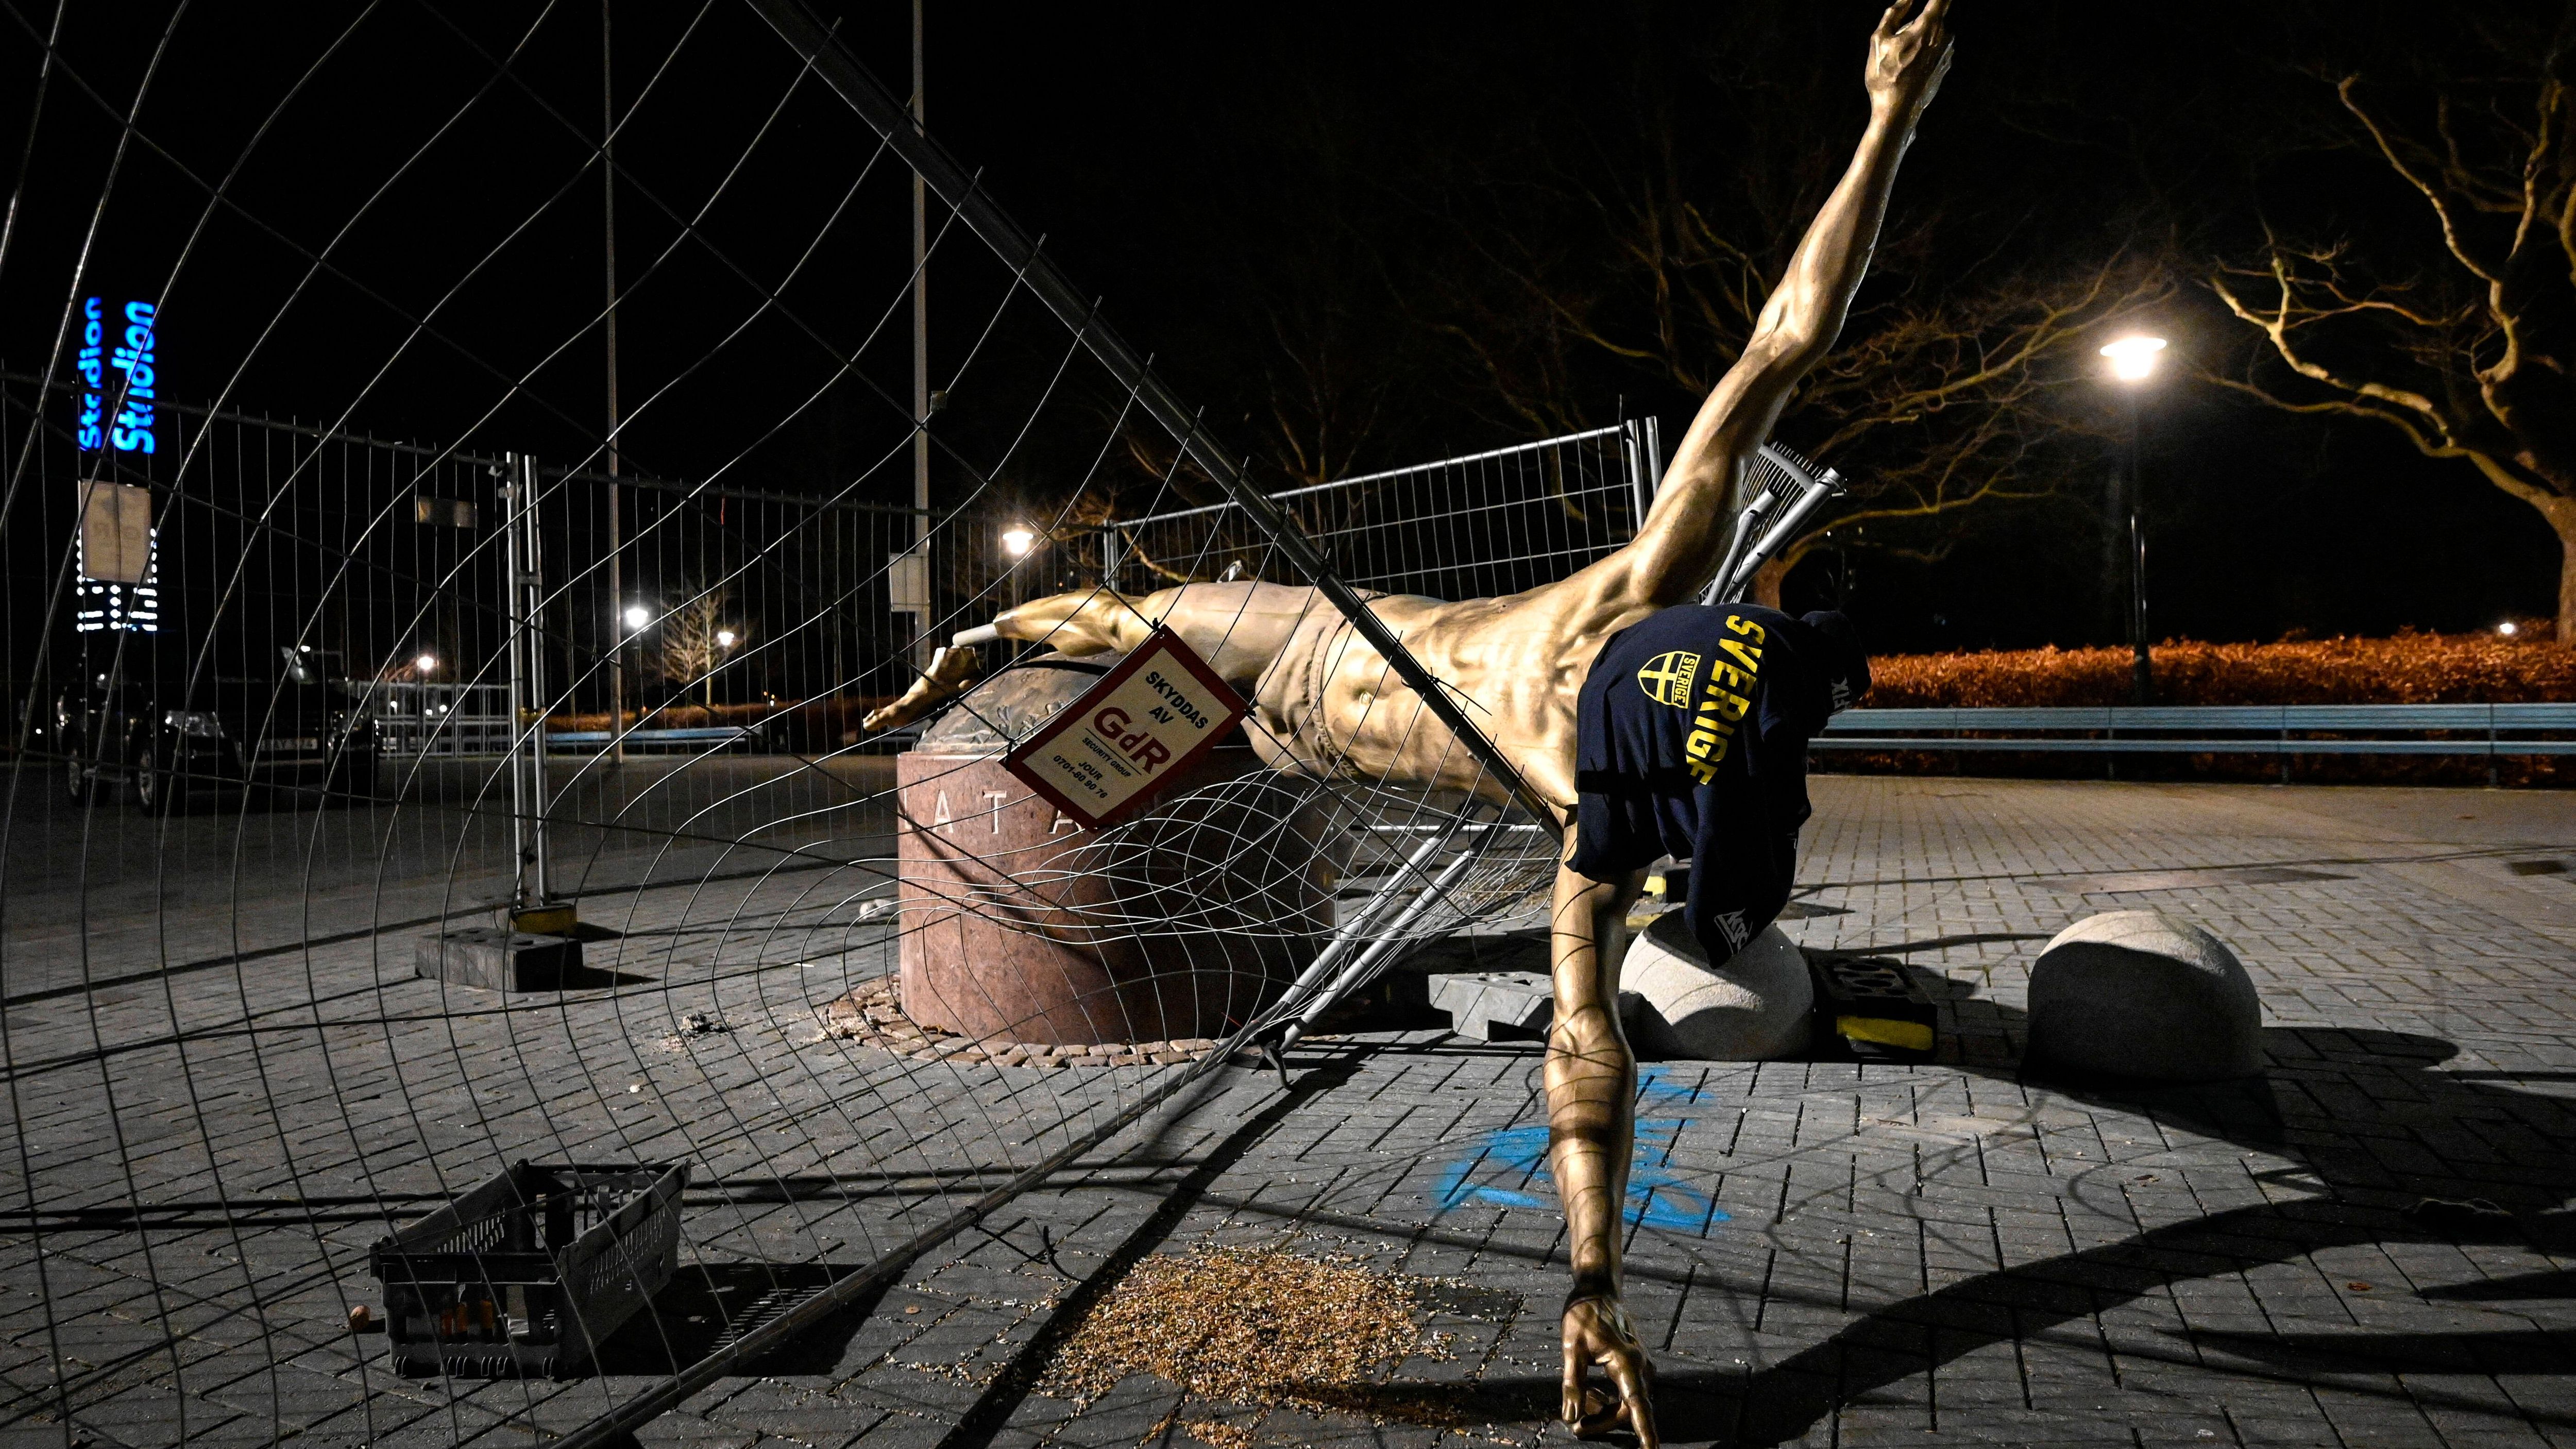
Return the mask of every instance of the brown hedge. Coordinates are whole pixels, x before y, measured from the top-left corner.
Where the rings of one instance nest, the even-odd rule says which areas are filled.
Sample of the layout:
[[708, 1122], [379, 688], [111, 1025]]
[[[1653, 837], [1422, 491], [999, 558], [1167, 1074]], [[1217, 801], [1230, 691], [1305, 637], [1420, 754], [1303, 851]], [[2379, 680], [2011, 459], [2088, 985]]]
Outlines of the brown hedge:
[[[2157, 704], [2299, 704], [2548, 702], [2576, 700], [2576, 651], [2530, 637], [2509, 639], [2490, 633], [2452, 635], [2405, 632], [2389, 638], [2345, 638], [2238, 645], [2169, 640], [2152, 649]], [[2133, 655], [2127, 648], [2052, 649], [1890, 656], [1872, 659], [1873, 687], [1863, 704], [1872, 707], [2082, 706], [2128, 703]]]
[[[2576, 651], [2553, 643], [2542, 626], [2510, 639], [2491, 632], [2449, 635], [2408, 631], [2386, 638], [2291, 639], [2267, 644], [2214, 644], [2188, 640], [2167, 641], [2152, 649], [2156, 704], [2177, 705], [2576, 702]], [[2130, 702], [2132, 655], [2127, 648], [2051, 649], [1886, 656], [1872, 659], [1873, 687], [1863, 702], [1866, 707], [2097, 706]], [[1861, 772], [2099, 778], [2112, 767], [2104, 756], [1929, 753], [1877, 756], [1823, 753], [1820, 768]], [[2298, 756], [2289, 763], [2291, 778], [2311, 782], [2485, 784], [2491, 779], [2486, 760], [2466, 757]], [[2115, 771], [2123, 778], [2280, 780], [2283, 768], [2277, 756], [2120, 756]], [[2576, 758], [2520, 757], [2499, 760], [2492, 779], [2506, 785], [2576, 785]]]

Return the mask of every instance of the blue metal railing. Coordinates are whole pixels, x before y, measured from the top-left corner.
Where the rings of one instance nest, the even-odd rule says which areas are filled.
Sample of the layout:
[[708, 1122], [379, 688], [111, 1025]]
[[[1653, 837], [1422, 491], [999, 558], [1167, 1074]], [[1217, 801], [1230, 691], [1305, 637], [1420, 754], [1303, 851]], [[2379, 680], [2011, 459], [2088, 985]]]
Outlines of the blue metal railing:
[[2187, 754], [2532, 756], [2576, 754], [2576, 703], [1925, 708], [1854, 709], [1835, 717], [1813, 747], [1847, 751], [1952, 751]]

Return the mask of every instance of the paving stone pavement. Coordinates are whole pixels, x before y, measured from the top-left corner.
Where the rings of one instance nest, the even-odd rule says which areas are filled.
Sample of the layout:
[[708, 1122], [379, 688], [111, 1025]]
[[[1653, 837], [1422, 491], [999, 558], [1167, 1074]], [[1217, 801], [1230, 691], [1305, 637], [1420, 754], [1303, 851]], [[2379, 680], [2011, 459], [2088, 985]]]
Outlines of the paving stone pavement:
[[[2535, 793], [1823, 777], [1801, 866], [1803, 945], [1898, 955], [1945, 998], [1936, 1062], [1653, 1063], [1641, 1083], [1628, 1301], [1659, 1362], [1658, 1421], [1674, 1443], [2519, 1444], [2576, 1441], [2576, 1229], [2553, 1213], [2576, 1195], [2576, 1059], [2568, 964], [2576, 946], [2576, 797]], [[543, 1443], [701, 1354], [752, 1299], [782, 1302], [862, 1266], [1170, 1080], [1171, 1067], [1046, 1073], [901, 1059], [821, 1037], [814, 1009], [889, 965], [879, 876], [854, 865], [599, 898], [585, 910], [627, 932], [592, 948], [601, 983], [549, 998], [500, 998], [410, 978], [408, 933], [342, 940], [228, 966], [11, 1005], [0, 1040], [0, 1445]], [[1553, 1436], [1564, 1241], [1544, 1174], [1539, 1048], [1418, 1030], [1364, 1033], [1301, 1048], [1287, 1093], [1266, 1073], [1226, 1070], [870, 1290], [848, 1311], [645, 1426], [645, 1444], [1187, 1445], [1189, 1422], [1227, 1424], [1254, 1444], [1531, 1444]], [[690, 1161], [681, 1278], [603, 1351], [603, 1373], [565, 1383], [394, 1378], [381, 1336], [347, 1332], [348, 1307], [382, 1302], [365, 1251], [390, 1228], [516, 1160]], [[1236, 1243], [1344, 1255], [1423, 1278], [1448, 1355], [1404, 1362], [1331, 1414], [1202, 1403], [1147, 1377], [1080, 1408], [1032, 1389], [1063, 1337], [1141, 1256]], [[2153, 1091], [2026, 1079], [2017, 1070], [2027, 969], [2042, 938], [2090, 911], [2147, 905], [2187, 914], [2236, 948], [2264, 996], [2270, 1072], [2253, 1083]], [[1442, 969], [1525, 969], [1537, 944], [1508, 934], [1443, 946]], [[2459, 1222], [2410, 1212], [2425, 1198], [2488, 1198], [2511, 1212]], [[217, 954], [212, 941], [169, 944], [164, 960]], [[729, 1029], [682, 1034], [690, 1012]]]

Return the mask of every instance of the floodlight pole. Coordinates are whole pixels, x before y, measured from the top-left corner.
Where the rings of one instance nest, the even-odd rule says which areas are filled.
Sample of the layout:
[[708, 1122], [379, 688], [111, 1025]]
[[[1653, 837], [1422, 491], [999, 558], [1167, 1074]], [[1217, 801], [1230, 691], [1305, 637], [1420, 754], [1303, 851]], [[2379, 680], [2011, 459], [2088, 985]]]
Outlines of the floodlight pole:
[[625, 764], [624, 681], [625, 631], [622, 626], [621, 534], [618, 433], [620, 422], [617, 314], [618, 292], [614, 198], [613, 140], [615, 127], [612, 90], [610, 0], [601, 0], [603, 141], [602, 146], [605, 306], [606, 473], [611, 480], [606, 487], [607, 576], [611, 634], [608, 667], [610, 691], [610, 758], [613, 765]]
[[1329, 559], [1244, 473], [1236, 459], [1203, 429], [1197, 414], [1098, 316], [1096, 304], [1079, 291], [1038, 245], [918, 123], [799, 0], [748, 0], [798, 55], [911, 167], [917, 178], [978, 235], [1181, 447], [1263, 531], [1503, 788], [1541, 827], [1553, 833], [1562, 828], [1554, 807], [1536, 791], [1386, 624], [1334, 570]]
[[[911, 231], [913, 266], [912, 309], [914, 509], [913, 550], [927, 553], [929, 533], [931, 442], [927, 430], [932, 410], [926, 317], [927, 297], [927, 188], [917, 167], [911, 175]], [[924, 135], [925, 101], [924, 0], [911, 0], [911, 96], [908, 110], [912, 135]], [[919, 633], [912, 648], [917, 662], [926, 667], [931, 644], [931, 617], [924, 599], [925, 611], [918, 616]], [[928, 572], [926, 561], [921, 570], [926, 582]]]

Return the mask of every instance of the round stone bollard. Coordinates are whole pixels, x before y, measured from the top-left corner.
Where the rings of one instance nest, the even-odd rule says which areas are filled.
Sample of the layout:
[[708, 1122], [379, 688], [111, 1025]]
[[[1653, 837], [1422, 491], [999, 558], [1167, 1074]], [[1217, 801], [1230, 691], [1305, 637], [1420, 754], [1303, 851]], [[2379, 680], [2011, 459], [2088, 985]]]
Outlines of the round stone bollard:
[[2228, 947], [2207, 931], [2174, 915], [2134, 909], [2094, 915], [2065, 929], [2048, 944], [2033, 968], [2028, 995], [2029, 1063], [2073, 1074], [2171, 1082], [2202, 1082], [2249, 1076], [2263, 1071], [2260, 1000], [2246, 971]]
[[1332, 860], [1307, 792], [1260, 764], [1240, 741], [1215, 748], [1134, 819], [1099, 833], [1081, 828], [1002, 767], [1002, 753], [1083, 692], [1115, 660], [1040, 656], [996, 673], [944, 715], [897, 761], [901, 1011], [915, 1023], [980, 1041], [1075, 1045], [1224, 1037], [1277, 995], [1310, 960], [1331, 918]]
[[1766, 928], [1735, 956], [1716, 968], [1679, 910], [1666, 912], [1632, 940], [1621, 968], [1621, 991], [1641, 995], [1661, 1019], [1645, 1022], [1637, 1048], [1643, 1053], [1668, 1058], [1727, 1061], [1765, 1060], [1802, 1054], [1810, 1046], [1813, 986], [1802, 952], [1775, 926]]

